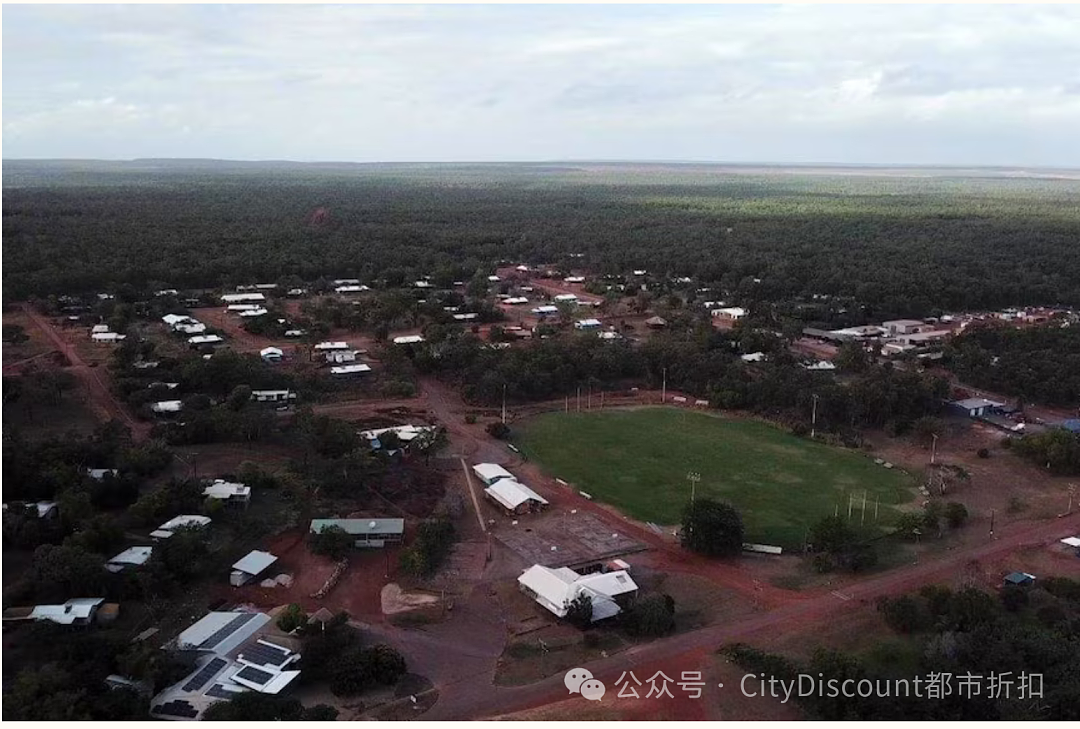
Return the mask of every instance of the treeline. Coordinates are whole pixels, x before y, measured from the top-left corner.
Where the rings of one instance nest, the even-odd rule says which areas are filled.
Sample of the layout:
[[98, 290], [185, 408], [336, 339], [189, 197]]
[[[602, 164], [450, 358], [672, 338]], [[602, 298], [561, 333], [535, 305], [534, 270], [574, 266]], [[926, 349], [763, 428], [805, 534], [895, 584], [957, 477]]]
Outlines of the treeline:
[[[819, 648], [808, 661], [798, 662], [739, 643], [722, 651], [744, 669], [786, 681], [799, 681], [799, 674], [811, 677], [826, 690], [791, 696], [812, 720], [1033, 720], [1056, 721], [1080, 719], [1080, 684], [1076, 657], [1080, 648], [1080, 582], [1051, 576], [1036, 588], [1003, 588], [996, 596], [971, 586], [958, 591], [930, 585], [917, 594], [879, 601], [879, 609], [892, 629], [908, 636], [909, 650], [897, 649], [898, 643], [884, 644], [866, 657]], [[900, 679], [907, 680], [907, 689], [885, 691], [875, 688]], [[914, 678], [922, 679], [921, 697], [915, 696]], [[846, 680], [849, 697], [830, 690], [831, 685], [840, 690]], [[860, 682], [871, 689], [866, 696], [857, 695]], [[930, 685], [932, 677], [937, 676], [937, 690]], [[1026, 686], [1022, 676], [1034, 676]], [[990, 677], [998, 677], [995, 690]]]
[[583, 171], [501, 167], [484, 169], [315, 171], [284, 168], [253, 171], [198, 169], [82, 173], [74, 186], [55, 176], [45, 183], [4, 188], [4, 287], [9, 297], [106, 290], [125, 284], [201, 288], [297, 278], [342, 277], [405, 282], [443, 270], [470, 274], [499, 260], [529, 260], [579, 266], [598, 273], [647, 268], [655, 275], [688, 276], [756, 301], [775, 301], [822, 294], [853, 297], [879, 318], [926, 315], [941, 309], [977, 309], [1016, 304], [1057, 302], [1080, 304], [1079, 190], [1074, 184], [1054, 181], [804, 178], [688, 173], [592, 175]]
[[[938, 412], [948, 392], [947, 381], [927, 374], [868, 363], [840, 383], [831, 373], [808, 371], [786, 350], [777, 336], [741, 327], [729, 333], [719, 332], [705, 324], [689, 331], [656, 334], [638, 348], [624, 341], [606, 341], [588, 333], [564, 333], [503, 350], [493, 349], [468, 332], [445, 328], [428, 328], [428, 343], [414, 352], [413, 363], [419, 371], [436, 373], [457, 382], [467, 400], [490, 406], [500, 404], [504, 391], [508, 402], [525, 402], [575, 396], [578, 392], [625, 389], [636, 386], [659, 389], [666, 380], [668, 388], [709, 400], [713, 407], [751, 411], [786, 422], [798, 432], [809, 431], [814, 394], [818, 397], [818, 429], [857, 443], [861, 428], [886, 427], [895, 433], [904, 433], [921, 417]], [[749, 366], [738, 357], [740, 353], [768, 350], [769, 360]]]
[[1006, 326], [983, 326], [972, 329], [954, 338], [946, 348], [944, 362], [961, 380], [974, 386], [1018, 397], [1027, 402], [1071, 408], [1080, 408], [1080, 327], [1050, 324], [1020, 329]]

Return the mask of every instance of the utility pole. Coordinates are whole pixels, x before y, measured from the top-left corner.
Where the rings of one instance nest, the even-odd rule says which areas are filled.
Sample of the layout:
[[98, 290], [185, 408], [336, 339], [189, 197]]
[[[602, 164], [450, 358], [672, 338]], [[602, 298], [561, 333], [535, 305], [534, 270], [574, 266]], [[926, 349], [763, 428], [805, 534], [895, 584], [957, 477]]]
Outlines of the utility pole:
[[691, 504], [695, 503], [696, 495], [696, 485], [701, 479], [700, 473], [691, 471], [687, 475], [687, 479], [691, 485]]
[[817, 394], [812, 394], [812, 400], [813, 404], [812, 409], [812, 422], [811, 439], [815, 439], [816, 435], [817, 405], [819, 397]]
[[995, 510], [992, 509], [991, 514], [991, 518], [990, 529], [989, 533], [991, 538], [993, 538], [994, 534]]
[[591, 383], [588, 388], [587, 395], [587, 410], [591, 410]]
[[852, 511], [853, 501], [853, 492], [849, 492], [849, 502], [847, 516], [850, 521]]
[[577, 400], [576, 404], [577, 410], [579, 413], [581, 410], [581, 396], [580, 398], [581, 392], [581, 388], [582, 387], [578, 386], [577, 391]]
[[664, 367], [662, 371], [663, 376], [662, 383], [662, 393], [661, 402], [664, 403], [666, 402], [666, 367]]
[[569, 411], [569, 399], [568, 394], [565, 399], [565, 412], [568, 413]]
[[864, 489], [864, 493], [862, 501], [862, 505], [860, 525], [865, 523], [866, 508], [867, 498], [867, 493]]
[[930, 464], [933, 465], [936, 463], [936, 445], [938, 438], [938, 434], [932, 434], [932, 450]]
[[502, 398], [501, 421], [504, 425], [506, 421], [506, 384], [504, 384], [502, 390]]
[[1075, 495], [1077, 491], [1077, 484], [1070, 484], [1067, 488], [1067, 492], [1069, 496], [1068, 509], [1067, 507], [1066, 515], [1071, 514], [1073, 509], [1073, 504]]

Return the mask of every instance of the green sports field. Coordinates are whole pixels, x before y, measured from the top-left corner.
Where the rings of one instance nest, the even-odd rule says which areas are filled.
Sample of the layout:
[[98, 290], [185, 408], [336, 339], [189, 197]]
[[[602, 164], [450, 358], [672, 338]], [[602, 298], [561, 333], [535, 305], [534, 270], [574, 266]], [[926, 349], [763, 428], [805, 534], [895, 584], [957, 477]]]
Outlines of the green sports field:
[[743, 515], [747, 540], [793, 548], [802, 544], [806, 528], [820, 517], [839, 511], [847, 514], [849, 494], [855, 495], [853, 519], [862, 519], [863, 496], [866, 492], [865, 524], [874, 524], [875, 503], [878, 507], [877, 524], [888, 525], [896, 515], [892, 506], [910, 500], [913, 481], [909, 475], [875, 464], [871, 457], [799, 438], [764, 423], [718, 417], [692, 411], [658, 407], [585, 413], [545, 413], [515, 426], [514, 443], [549, 474], [563, 479], [599, 500], [613, 505], [635, 519], [663, 524], [677, 524], [690, 494], [687, 472], [701, 473], [696, 495], [730, 501]]

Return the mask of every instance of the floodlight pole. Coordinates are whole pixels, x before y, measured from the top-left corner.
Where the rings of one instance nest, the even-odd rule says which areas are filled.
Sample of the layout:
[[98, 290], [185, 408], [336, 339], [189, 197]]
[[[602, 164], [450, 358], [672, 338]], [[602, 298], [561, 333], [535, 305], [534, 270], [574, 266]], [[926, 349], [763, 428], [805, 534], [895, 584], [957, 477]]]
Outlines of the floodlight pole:
[[700, 473], [696, 472], [689, 472], [687, 475], [687, 479], [691, 485], [691, 505], [696, 501], [696, 485], [701, 479]]
[[501, 421], [504, 425], [506, 421], [506, 384], [504, 384], [502, 390], [502, 398]]
[[664, 367], [662, 371], [663, 375], [662, 384], [662, 394], [661, 401], [662, 403], [666, 402], [666, 367]]
[[934, 465], [936, 461], [936, 445], [938, 438], [938, 434], [932, 434], [932, 450], [930, 464]]
[[816, 435], [817, 405], [819, 397], [817, 394], [812, 394], [812, 400], [813, 404], [812, 409], [812, 422], [811, 439], [815, 439]]

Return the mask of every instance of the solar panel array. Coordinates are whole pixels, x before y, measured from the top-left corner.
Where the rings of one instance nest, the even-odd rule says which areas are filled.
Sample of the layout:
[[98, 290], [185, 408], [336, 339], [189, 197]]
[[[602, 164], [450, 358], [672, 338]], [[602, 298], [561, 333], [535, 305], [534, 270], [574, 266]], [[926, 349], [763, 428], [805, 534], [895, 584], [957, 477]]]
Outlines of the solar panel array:
[[201, 642], [198, 647], [201, 649], [211, 649], [243, 625], [255, 618], [256, 613], [239, 613], [221, 628], [216, 631]]
[[219, 684], [216, 684], [205, 692], [205, 695], [216, 698], [231, 699], [242, 692], [234, 691], [229, 691], [225, 689]]
[[170, 702], [156, 705], [152, 708], [152, 712], [156, 714], [174, 716], [188, 718], [193, 718], [197, 717], [199, 713], [189, 702], [182, 700], [175, 700]]
[[244, 645], [239, 652], [239, 657], [248, 662], [263, 665], [269, 665], [277, 667], [284, 665], [291, 653], [286, 649], [253, 641]]
[[250, 666], [246, 666], [239, 672], [234, 677], [262, 685], [265, 684], [273, 678], [273, 674]]
[[211, 678], [227, 665], [227, 661], [223, 659], [215, 657], [204, 666], [183, 685], [182, 690], [187, 692], [200, 690]]

